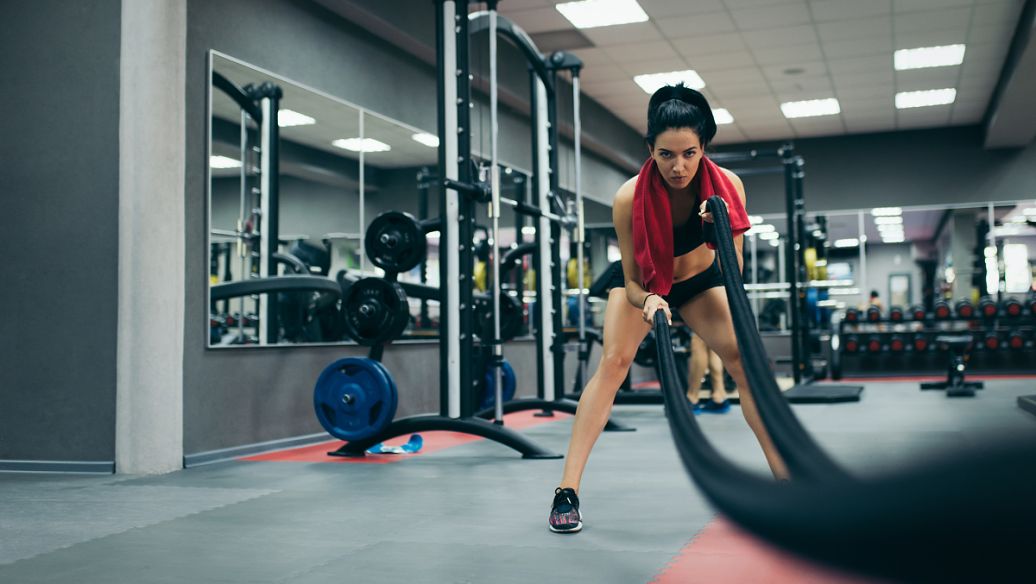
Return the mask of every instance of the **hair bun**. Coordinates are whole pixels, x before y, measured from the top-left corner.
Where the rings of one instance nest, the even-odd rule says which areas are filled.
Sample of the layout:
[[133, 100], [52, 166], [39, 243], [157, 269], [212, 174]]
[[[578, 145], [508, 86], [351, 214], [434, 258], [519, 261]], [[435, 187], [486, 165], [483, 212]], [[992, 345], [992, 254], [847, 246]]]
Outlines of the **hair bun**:
[[656, 90], [649, 100], [648, 115], [650, 119], [653, 114], [661, 105], [670, 100], [675, 99], [699, 108], [706, 119], [704, 131], [706, 135], [700, 136], [703, 142], [710, 142], [715, 135], [717, 128], [712, 110], [705, 96], [698, 91], [686, 86], [681, 82], [675, 85], [666, 85]]

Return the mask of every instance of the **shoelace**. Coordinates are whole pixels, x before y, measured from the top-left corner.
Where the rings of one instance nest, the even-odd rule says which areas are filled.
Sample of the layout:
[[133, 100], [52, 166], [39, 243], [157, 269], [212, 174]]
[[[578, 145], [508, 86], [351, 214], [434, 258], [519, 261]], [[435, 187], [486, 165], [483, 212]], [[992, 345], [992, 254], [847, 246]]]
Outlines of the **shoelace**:
[[555, 492], [555, 498], [552, 506], [556, 509], [563, 505], [567, 505], [577, 509], [578, 505], [578, 497], [572, 489], [563, 489], [559, 487]]

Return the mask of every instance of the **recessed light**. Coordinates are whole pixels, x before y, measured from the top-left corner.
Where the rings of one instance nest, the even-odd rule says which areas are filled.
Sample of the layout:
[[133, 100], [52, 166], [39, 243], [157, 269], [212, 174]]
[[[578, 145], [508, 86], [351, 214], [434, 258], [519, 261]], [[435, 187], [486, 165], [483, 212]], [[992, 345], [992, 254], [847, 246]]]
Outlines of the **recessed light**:
[[777, 247], [781, 244], [779, 239], [771, 239], [773, 240], [769, 240], [769, 244], [773, 247]]
[[765, 224], [761, 223], [752, 226], [746, 233], [753, 235], [775, 232], [776, 230], [775, 226], [771, 224]]
[[723, 108], [715, 108], [712, 110], [716, 124], [719, 125], [730, 124], [734, 122], [734, 118], [727, 109]]
[[648, 94], [652, 94], [661, 87], [668, 85], [675, 85], [682, 82], [686, 86], [697, 90], [705, 87], [705, 83], [695, 70], [683, 70], [677, 71], [638, 75], [634, 77], [634, 81]]
[[903, 223], [903, 220], [901, 216], [879, 216], [874, 218], [875, 224], [880, 226], [883, 225], [898, 225]]
[[942, 46], [924, 47], [909, 49], [902, 49], [894, 51], [894, 66], [896, 70], [903, 70], [960, 65], [963, 60], [966, 48], [964, 44], [956, 44]]
[[895, 102], [897, 109], [904, 109], [942, 105], [950, 104], [955, 101], [956, 89], [950, 88], [929, 90], [906, 92], [900, 92], [895, 95]]
[[760, 239], [765, 240], [772, 240], [779, 239], [780, 234], [773, 232], [767, 232], [759, 234]]
[[883, 243], [901, 243], [905, 241], [904, 236], [901, 235], [897, 236], [883, 237], [882, 239]]
[[780, 106], [782, 112], [788, 119], [797, 118], [831, 115], [840, 113], [840, 105], [836, 98], [823, 99], [789, 102], [782, 103]]
[[648, 16], [635, 0], [585, 0], [558, 4], [554, 7], [577, 28], [582, 29], [617, 25], [648, 21]]
[[355, 152], [383, 152], [390, 151], [391, 147], [387, 144], [371, 138], [360, 138], [337, 139], [333, 141], [331, 145], [347, 150]]
[[837, 248], [842, 248], [857, 247], [860, 243], [858, 239], [854, 238], [850, 238], [844, 239], [835, 240], [834, 245]]
[[241, 168], [241, 161], [221, 155], [215, 155], [210, 157], [210, 168], [216, 169], [220, 169]]
[[439, 139], [437, 136], [427, 133], [416, 133], [411, 136], [413, 140], [429, 147], [439, 147]]
[[280, 109], [278, 112], [278, 127], [288, 127], [306, 125], [311, 125], [315, 124], [315, 119], [311, 117], [289, 109]]
[[522, 234], [525, 235], [535, 235], [536, 233], [536, 227], [532, 226], [523, 226], [521, 230]]
[[[764, 221], [763, 216], [749, 215], [748, 219], [749, 219], [751, 225], [755, 225]], [[1036, 207], [1032, 210], [1036, 211]]]
[[899, 207], [881, 207], [872, 209], [871, 214], [876, 217], [881, 216], [900, 216], [902, 213], [902, 209]]

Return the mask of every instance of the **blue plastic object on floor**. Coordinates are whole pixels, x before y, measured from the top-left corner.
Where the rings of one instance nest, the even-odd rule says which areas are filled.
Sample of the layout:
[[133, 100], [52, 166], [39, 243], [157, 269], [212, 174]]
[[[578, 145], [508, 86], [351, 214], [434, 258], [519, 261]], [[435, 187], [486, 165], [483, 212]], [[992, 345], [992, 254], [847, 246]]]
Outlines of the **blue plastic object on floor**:
[[423, 446], [423, 438], [418, 434], [413, 434], [406, 444], [394, 446], [387, 446], [383, 443], [379, 443], [369, 448], [366, 452], [370, 454], [412, 454], [420, 451]]

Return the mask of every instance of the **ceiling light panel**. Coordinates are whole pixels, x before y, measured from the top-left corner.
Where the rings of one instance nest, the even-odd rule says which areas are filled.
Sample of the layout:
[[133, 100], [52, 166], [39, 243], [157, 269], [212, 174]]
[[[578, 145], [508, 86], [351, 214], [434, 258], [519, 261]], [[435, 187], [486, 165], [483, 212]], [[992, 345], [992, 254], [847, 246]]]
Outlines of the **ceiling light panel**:
[[675, 71], [638, 75], [634, 77], [634, 81], [648, 94], [652, 94], [661, 87], [668, 85], [675, 85], [682, 82], [688, 87], [699, 90], [705, 87], [705, 82], [695, 70], [683, 70], [681, 71]]
[[840, 104], [837, 99], [833, 98], [790, 102], [785, 102], [780, 105], [781, 110], [785, 117], [790, 119], [831, 115], [837, 114], [841, 112]]
[[950, 88], [942, 89], [905, 92], [896, 93], [895, 99], [896, 109], [904, 109], [942, 105], [950, 104], [955, 101], [956, 93], [956, 89]]
[[634, 23], [648, 21], [648, 16], [635, 0], [585, 0], [581, 1], [561, 3], [555, 6], [558, 11], [577, 28], [584, 29]]
[[278, 112], [278, 127], [288, 127], [308, 125], [314, 125], [316, 122], [314, 118], [289, 109], [280, 109]]
[[717, 125], [731, 124], [735, 121], [732, 115], [726, 108], [714, 108], [712, 111]]
[[941, 46], [923, 47], [911, 49], [902, 49], [894, 51], [894, 69], [903, 70], [960, 65], [963, 61], [966, 48], [964, 44], [954, 44]]
[[370, 138], [350, 138], [346, 139], [338, 139], [333, 141], [332, 145], [349, 151], [370, 153], [371, 152], [383, 152], [390, 151], [391, 147], [386, 143]]

